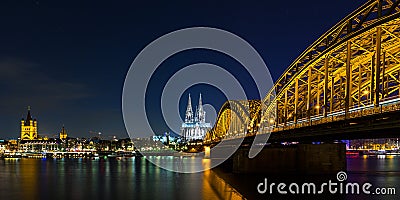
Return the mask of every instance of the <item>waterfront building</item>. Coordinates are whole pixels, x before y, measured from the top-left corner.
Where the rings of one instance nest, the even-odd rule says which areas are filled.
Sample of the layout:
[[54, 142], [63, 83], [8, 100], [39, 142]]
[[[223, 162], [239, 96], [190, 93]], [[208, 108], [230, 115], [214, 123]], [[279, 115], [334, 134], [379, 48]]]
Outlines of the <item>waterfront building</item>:
[[190, 93], [189, 95], [188, 102], [185, 116], [185, 120], [181, 127], [181, 135], [183, 136], [185, 141], [202, 140], [209, 129], [211, 129], [211, 124], [205, 121], [206, 113], [204, 110], [202, 103], [202, 97], [200, 93], [199, 102], [195, 113], [193, 112]]
[[2, 152], [3, 154], [6, 149], [7, 145], [7, 141], [4, 140], [0, 140], [0, 155]]
[[349, 141], [349, 145], [347, 149], [351, 149], [356, 150], [354, 149], [363, 150], [399, 150], [399, 138], [382, 138], [378, 139], [361, 139], [351, 140]]
[[8, 140], [7, 144], [6, 149], [10, 151], [17, 151], [18, 149], [18, 140]]
[[21, 152], [34, 152], [38, 153], [55, 151], [59, 151], [60, 149], [60, 141], [57, 139], [56, 139], [50, 138], [52, 139], [44, 140], [38, 140], [40, 139], [34, 140], [22, 140], [19, 142], [19, 146], [18, 150]]
[[26, 119], [22, 118], [21, 122], [21, 126], [20, 139], [23, 140], [34, 140], [38, 139], [38, 133], [37, 120], [32, 118], [30, 111], [30, 107], [28, 107], [28, 111]]

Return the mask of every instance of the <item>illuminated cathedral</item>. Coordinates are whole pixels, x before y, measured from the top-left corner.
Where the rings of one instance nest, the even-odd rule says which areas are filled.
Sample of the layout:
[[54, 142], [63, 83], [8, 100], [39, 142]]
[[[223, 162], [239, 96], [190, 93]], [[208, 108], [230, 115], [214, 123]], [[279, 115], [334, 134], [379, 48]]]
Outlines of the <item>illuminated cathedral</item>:
[[209, 129], [211, 129], [211, 125], [210, 123], [206, 123], [205, 120], [206, 113], [203, 108], [201, 94], [200, 94], [198, 106], [195, 113], [193, 111], [191, 101], [191, 97], [189, 93], [188, 103], [185, 116], [185, 120], [182, 124], [181, 131], [181, 135], [184, 137], [185, 141], [202, 140]]

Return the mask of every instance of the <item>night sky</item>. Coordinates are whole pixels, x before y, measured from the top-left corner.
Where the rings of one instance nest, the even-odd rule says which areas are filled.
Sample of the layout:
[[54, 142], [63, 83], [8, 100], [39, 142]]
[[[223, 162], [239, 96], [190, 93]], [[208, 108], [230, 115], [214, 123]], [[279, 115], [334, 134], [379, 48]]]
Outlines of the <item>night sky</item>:
[[[89, 137], [89, 131], [101, 132], [105, 138], [113, 135], [124, 138], [128, 137], [123, 122], [121, 107], [122, 90], [125, 76], [134, 58], [145, 46], [162, 35], [179, 29], [200, 26], [214, 27], [232, 32], [249, 42], [261, 54], [275, 81], [297, 56], [322, 34], [365, 1], [345, 0], [327, 1], [313, 0], [293, 1], [183, 1], [179, 2], [169, 1], [50, 1], [22, 1], [8, 0], [0, 2], [0, 138], [8, 139], [19, 137], [20, 119], [26, 116], [27, 106], [31, 106], [33, 116], [38, 119], [39, 134], [51, 137], [60, 132], [63, 123], [71, 137]], [[152, 92], [156, 100], [157, 88], [161, 88], [171, 74], [161, 72], [168, 65], [175, 70], [197, 62], [208, 62], [222, 65], [227, 68], [237, 65], [226, 56], [204, 50], [194, 50], [173, 55], [160, 66], [158, 81], [151, 83], [156, 88]], [[212, 104], [217, 108], [225, 101], [224, 97], [212, 89], [199, 85], [187, 91], [180, 101], [182, 114], [185, 109], [188, 92], [193, 95], [192, 102], [197, 102], [199, 92], [213, 94], [203, 97], [203, 102]], [[157, 113], [159, 101], [150, 102], [149, 112]], [[249, 96], [256, 99], [256, 93]]]

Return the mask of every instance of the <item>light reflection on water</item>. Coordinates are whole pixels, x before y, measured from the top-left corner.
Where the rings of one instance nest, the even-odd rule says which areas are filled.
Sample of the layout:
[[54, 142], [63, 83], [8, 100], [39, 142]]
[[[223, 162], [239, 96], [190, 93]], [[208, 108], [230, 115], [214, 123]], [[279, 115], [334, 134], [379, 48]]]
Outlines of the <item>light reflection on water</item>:
[[398, 194], [400, 191], [400, 157], [391, 155], [380, 155], [376, 156], [368, 156], [349, 158], [347, 160], [347, 168], [349, 175], [349, 181], [362, 183], [366, 182], [370, 182], [376, 187], [395, 187]]
[[274, 195], [268, 194], [259, 195], [256, 189], [258, 184], [267, 178], [270, 183], [285, 183], [288, 185], [291, 183], [296, 183], [300, 184], [307, 183], [313, 183], [319, 185], [330, 180], [337, 182], [336, 174], [328, 175], [312, 175], [296, 174], [292, 175], [278, 174], [253, 175], [245, 174], [235, 175], [235, 180], [238, 180], [236, 184], [233, 184], [234, 187], [239, 188], [242, 194], [250, 199], [308, 199], [322, 199], [326, 200], [331, 199], [355, 200], [362, 199], [382, 200], [393, 199], [400, 199], [399, 195], [400, 189], [400, 156], [364, 156], [358, 157], [347, 158], [347, 183], [358, 183], [361, 185], [367, 182], [372, 184], [374, 188], [381, 187], [389, 188], [396, 187], [396, 195], [363, 195], [361, 190], [359, 195], [352, 194], [344, 195], [337, 194], [333, 195], [326, 190], [324, 194], [318, 195], [280, 195], [275, 191]]
[[[96, 160], [78, 159], [43, 159], [10, 159], [0, 160], [0, 199], [213, 199], [217, 198], [228, 199], [242, 199], [241, 195], [211, 169], [201, 173], [185, 174], [170, 172], [156, 166], [142, 158], [131, 158], [122, 160], [100, 159]], [[397, 187], [397, 192], [400, 192], [400, 156], [370, 156], [368, 157], [356, 157], [347, 159], [348, 171], [348, 181], [361, 183], [369, 182], [378, 187]], [[165, 162], [178, 167], [186, 166], [195, 169], [203, 167], [207, 168], [212, 164], [210, 160], [193, 157], [151, 157], [155, 162]], [[263, 176], [250, 176], [246, 175], [237, 180], [245, 180], [235, 186], [240, 192], [243, 188], [249, 191], [242, 193], [245, 197], [248, 193], [256, 192], [256, 185]], [[343, 199], [357, 199], [355, 195]], [[373, 199], [385, 199], [387, 198], [374, 196]]]
[[64, 159], [50, 160], [28, 159], [10, 159], [0, 160], [0, 199], [140, 199], [204, 199], [217, 198], [218, 196], [207, 181], [204, 180], [204, 173], [186, 174], [173, 173], [159, 168], [150, 163], [143, 158], [132, 158], [120, 160], [106, 160]]

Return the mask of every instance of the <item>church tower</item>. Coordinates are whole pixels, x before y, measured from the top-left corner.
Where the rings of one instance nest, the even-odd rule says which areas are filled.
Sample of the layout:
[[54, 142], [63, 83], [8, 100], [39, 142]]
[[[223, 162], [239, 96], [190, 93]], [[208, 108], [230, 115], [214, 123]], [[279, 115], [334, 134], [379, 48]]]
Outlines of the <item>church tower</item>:
[[192, 123], [193, 121], [193, 112], [191, 104], [191, 97], [189, 93], [188, 103], [186, 112], [185, 117], [185, 123]]
[[198, 108], [197, 110], [198, 122], [203, 123], [205, 123], [205, 112], [203, 108], [202, 101], [202, 97], [200, 92], [200, 94]]
[[67, 138], [67, 133], [64, 127], [65, 126], [63, 126], [59, 136], [60, 139], [63, 140]]
[[30, 111], [30, 107], [28, 105], [28, 111], [26, 119], [22, 118], [21, 123], [21, 132], [20, 136], [21, 140], [34, 140], [38, 139], [37, 126], [37, 120], [32, 118]]

